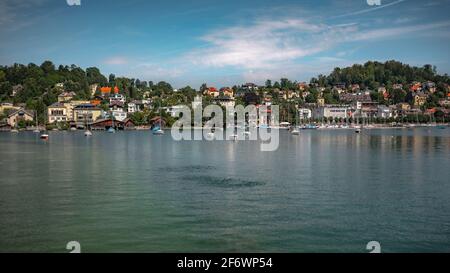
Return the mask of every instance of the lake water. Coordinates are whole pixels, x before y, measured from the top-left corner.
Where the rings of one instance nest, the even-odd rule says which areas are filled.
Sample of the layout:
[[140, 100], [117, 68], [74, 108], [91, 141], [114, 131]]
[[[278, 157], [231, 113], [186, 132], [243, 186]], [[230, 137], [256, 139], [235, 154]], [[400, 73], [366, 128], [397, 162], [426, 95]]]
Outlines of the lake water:
[[66, 242], [79, 240], [82, 252], [354, 252], [368, 252], [365, 248], [368, 241], [379, 241], [383, 252], [450, 252], [450, 129], [417, 129], [367, 130], [360, 135], [351, 130], [330, 130], [302, 131], [300, 136], [293, 136], [285, 131], [280, 131], [280, 146], [275, 152], [260, 152], [260, 142], [200, 141], [173, 141], [169, 133], [163, 136], [154, 136], [148, 131], [118, 132], [114, 134], [95, 132], [93, 138], [85, 138], [82, 132], [50, 132], [50, 140], [46, 143], [33, 133], [0, 133], [0, 252], [66, 252]]

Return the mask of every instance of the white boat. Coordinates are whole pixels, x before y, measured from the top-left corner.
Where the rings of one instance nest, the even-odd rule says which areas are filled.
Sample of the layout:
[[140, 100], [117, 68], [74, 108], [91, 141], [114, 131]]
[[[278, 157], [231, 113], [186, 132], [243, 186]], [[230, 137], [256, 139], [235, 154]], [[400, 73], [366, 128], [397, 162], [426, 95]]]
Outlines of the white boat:
[[9, 132], [14, 133], [19, 133], [19, 130], [15, 129], [11, 129], [11, 131]]
[[71, 126], [70, 131], [77, 131], [77, 128], [76, 127], [72, 127]]
[[300, 130], [299, 130], [296, 128], [294, 128], [291, 132], [292, 135], [300, 135]]
[[86, 130], [84, 133], [84, 135], [88, 137], [91, 136], [92, 136], [92, 132], [90, 130]]
[[155, 135], [164, 135], [164, 131], [161, 129], [156, 129], [158, 130], [154, 130], [153, 133]]
[[43, 134], [39, 137], [43, 140], [48, 140], [49, 139], [49, 135], [47, 134]]
[[215, 135], [214, 133], [210, 132], [208, 134], [207, 132], [206, 139], [209, 140], [213, 140]]

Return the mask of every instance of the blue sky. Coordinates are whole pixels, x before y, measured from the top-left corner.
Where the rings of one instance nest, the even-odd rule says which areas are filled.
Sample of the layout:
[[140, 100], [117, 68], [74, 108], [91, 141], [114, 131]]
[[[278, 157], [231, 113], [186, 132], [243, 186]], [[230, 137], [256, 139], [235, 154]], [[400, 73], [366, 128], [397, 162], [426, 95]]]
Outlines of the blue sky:
[[381, 6], [369, 6], [366, 0], [293, 1], [283, 0], [160, 0], [129, 0], [123, 1], [101, 0], [81, 0], [81, 6], [69, 6], [65, 0], [0, 0], [0, 64], [25, 63], [33, 62], [39, 64], [45, 60], [51, 60], [56, 64], [75, 64], [84, 68], [92, 66], [99, 67], [104, 75], [112, 74], [154, 81], [166, 80], [176, 87], [188, 85], [197, 88], [204, 82], [216, 86], [232, 85], [247, 82], [263, 83], [267, 78], [275, 80], [285, 77], [300, 81], [307, 80], [321, 73], [328, 74], [335, 66], [345, 66], [370, 60], [383, 61], [393, 59], [414, 65], [432, 64], [437, 66], [439, 73], [450, 73], [450, 17], [450, 0], [381, 0]]

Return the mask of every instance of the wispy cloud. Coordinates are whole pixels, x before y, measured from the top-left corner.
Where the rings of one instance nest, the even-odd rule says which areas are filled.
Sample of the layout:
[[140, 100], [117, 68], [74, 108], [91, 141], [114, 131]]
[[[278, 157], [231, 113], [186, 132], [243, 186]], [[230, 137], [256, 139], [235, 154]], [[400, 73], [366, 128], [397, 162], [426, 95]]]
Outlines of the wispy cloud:
[[217, 67], [230, 66], [238, 66], [246, 68], [267, 68], [291, 60], [315, 54], [323, 51], [328, 48], [345, 33], [354, 29], [355, 25], [349, 25], [329, 26], [322, 24], [315, 24], [299, 19], [286, 18], [281, 20], [270, 20], [258, 21], [248, 26], [238, 26], [221, 29], [200, 38], [209, 45], [207, 48], [196, 50], [188, 54], [187, 58], [195, 64], [198, 64]]
[[206, 43], [204, 48], [196, 49], [186, 55], [184, 58], [196, 65], [219, 68], [224, 67], [231, 67], [242, 71], [244, 78], [249, 79], [255, 79], [259, 77], [266, 77], [270, 74], [275, 75], [297, 73], [303, 71], [305, 63], [309, 62], [311, 57], [315, 57], [316, 66], [321, 68], [348, 62], [349, 55], [355, 50], [349, 49], [344, 53], [340, 51], [330, 55], [330, 51], [341, 45], [351, 45], [357, 48], [356, 42], [383, 40], [389, 38], [404, 37], [413, 33], [420, 35], [433, 31], [446, 31], [450, 25], [450, 21], [439, 22], [416, 25], [403, 25], [391, 27], [373, 27], [361, 26], [355, 23], [336, 24], [332, 25], [321, 22], [311, 22], [305, 19], [287, 18], [258, 20], [250, 24], [229, 27], [218, 29], [199, 38]]
[[104, 64], [111, 65], [123, 65], [129, 63], [130, 60], [128, 58], [121, 56], [115, 56], [108, 58], [103, 61]]

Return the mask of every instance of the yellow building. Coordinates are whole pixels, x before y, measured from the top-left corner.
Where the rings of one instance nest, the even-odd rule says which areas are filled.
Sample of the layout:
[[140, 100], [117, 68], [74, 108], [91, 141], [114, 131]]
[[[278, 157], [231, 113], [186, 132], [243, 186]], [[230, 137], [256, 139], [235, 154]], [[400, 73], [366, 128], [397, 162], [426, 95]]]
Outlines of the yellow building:
[[76, 93], [72, 92], [64, 92], [58, 96], [58, 102], [67, 102], [72, 100], [76, 95]]
[[414, 95], [414, 105], [416, 106], [420, 106], [424, 105], [427, 100], [427, 96], [425, 94], [421, 93]]
[[325, 104], [325, 99], [323, 98], [318, 98], [317, 101], [318, 106], [324, 106]]
[[74, 108], [79, 105], [90, 104], [90, 101], [86, 101], [76, 100], [78, 101], [73, 101], [64, 103], [65, 106], [67, 110], [67, 117], [69, 121], [75, 121]]
[[49, 106], [47, 112], [48, 119], [48, 123], [60, 122], [64, 122], [69, 121], [68, 114], [67, 116], [68, 111], [67, 108], [64, 103], [57, 102]]
[[410, 104], [406, 103], [401, 103], [399, 104], [400, 110], [405, 111], [409, 111], [411, 108]]
[[74, 114], [74, 121], [81, 124], [94, 122], [95, 121], [100, 118], [102, 114], [102, 110], [96, 106], [92, 104], [81, 104], [76, 106], [73, 110]]
[[8, 114], [5, 112], [12, 110], [17, 110], [21, 108], [16, 106], [15, 106], [11, 103], [1, 103], [0, 106], [0, 114]]

